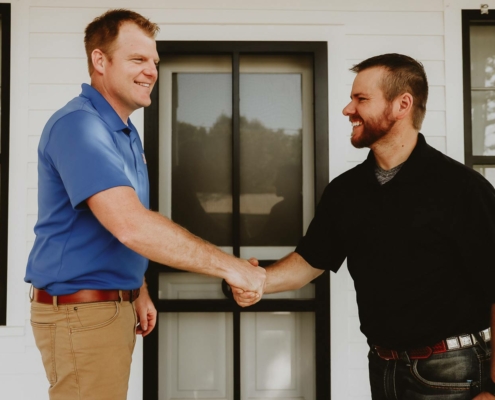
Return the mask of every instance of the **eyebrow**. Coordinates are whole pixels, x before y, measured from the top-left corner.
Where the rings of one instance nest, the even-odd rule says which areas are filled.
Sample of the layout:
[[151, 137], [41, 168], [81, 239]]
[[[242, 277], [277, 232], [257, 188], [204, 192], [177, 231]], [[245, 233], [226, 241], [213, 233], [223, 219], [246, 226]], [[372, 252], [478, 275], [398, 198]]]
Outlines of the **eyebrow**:
[[354, 98], [361, 96], [369, 97], [369, 95], [365, 93], [361, 92], [357, 92], [359, 93], [354, 93], [350, 95], [351, 101]]
[[[129, 58], [141, 57], [146, 58], [143, 54], [139, 53], [133, 53], [129, 55]], [[154, 58], [154, 61], [157, 65], [160, 61], [160, 58], [156, 58], [155, 60]]]

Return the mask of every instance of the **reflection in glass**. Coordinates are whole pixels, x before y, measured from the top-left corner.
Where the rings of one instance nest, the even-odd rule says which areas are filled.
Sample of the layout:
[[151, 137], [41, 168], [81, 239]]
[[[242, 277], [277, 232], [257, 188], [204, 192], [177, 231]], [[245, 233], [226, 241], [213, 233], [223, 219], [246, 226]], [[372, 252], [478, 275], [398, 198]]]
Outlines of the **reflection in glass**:
[[233, 399], [233, 319], [231, 313], [204, 313], [186, 312], [184, 313], [160, 313], [158, 317], [159, 327], [158, 338], [160, 345], [158, 350], [159, 354], [158, 366], [159, 400], [188, 399]]
[[495, 87], [495, 26], [491, 25], [479, 26], [474, 25], [470, 27], [471, 77], [471, 86], [475, 88]]
[[241, 399], [283, 399], [294, 398], [311, 400], [315, 399], [315, 336], [314, 313], [282, 312], [241, 313], [241, 365], [248, 367], [241, 369], [241, 380], [250, 384], [241, 386]]
[[472, 140], [473, 146], [473, 155], [495, 155], [495, 91], [472, 91], [472, 131], [473, 136]]
[[470, 26], [471, 78], [472, 104], [472, 133], [473, 155], [491, 155], [495, 154], [495, 92], [489, 89], [495, 87], [495, 26], [475, 26]]
[[231, 180], [232, 158], [231, 154], [232, 138], [232, 75], [227, 73], [174, 73], [172, 81], [173, 101], [172, 152], [172, 219], [195, 234], [217, 245], [224, 246], [232, 245], [232, 209]]
[[495, 166], [481, 165], [476, 165], [472, 167], [480, 173], [495, 187]]
[[241, 215], [241, 246], [296, 246], [302, 234], [302, 100], [301, 75], [297, 73], [240, 73], [240, 95], [241, 187], [240, 209]]
[[222, 279], [210, 276], [186, 272], [176, 272], [172, 273], [160, 273], [158, 287], [159, 291], [158, 298], [170, 300], [179, 299], [183, 300], [186, 299], [190, 300], [195, 299], [225, 299], [222, 289]]

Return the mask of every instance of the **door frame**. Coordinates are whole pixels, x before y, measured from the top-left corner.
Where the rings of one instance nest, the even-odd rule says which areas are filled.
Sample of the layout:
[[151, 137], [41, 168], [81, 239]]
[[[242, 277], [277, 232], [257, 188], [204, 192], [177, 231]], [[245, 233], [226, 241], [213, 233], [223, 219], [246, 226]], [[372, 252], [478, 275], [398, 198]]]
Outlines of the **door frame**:
[[[300, 42], [178, 41], [157, 41], [157, 50], [162, 59], [170, 55], [211, 55], [226, 54], [232, 56], [233, 101], [232, 123], [233, 133], [233, 157], [238, 160], [240, 148], [239, 139], [240, 124], [239, 111], [240, 98], [239, 89], [239, 60], [241, 54], [295, 55], [300, 54], [310, 55], [313, 59], [314, 133], [314, 190], [315, 206], [318, 202], [329, 180], [329, 132], [328, 109], [328, 65], [327, 42]], [[267, 299], [247, 308], [241, 308], [232, 299], [218, 300], [168, 300], [158, 299], [158, 276], [160, 272], [174, 272], [174, 269], [150, 261], [150, 265], [146, 274], [149, 292], [158, 312], [229, 312], [233, 314], [234, 356], [234, 400], [240, 400], [240, 326], [241, 312], [273, 312], [277, 311], [298, 312], [315, 312], [316, 399], [330, 399], [330, 281], [328, 270], [312, 282], [315, 286], [315, 299], [304, 300]], [[158, 210], [159, 158], [159, 102], [158, 89], [160, 82], [159, 77], [151, 96], [152, 103], [144, 112], [144, 146], [147, 159], [150, 184], [150, 209]], [[158, 400], [158, 370], [159, 366], [158, 351], [158, 321], [155, 330], [144, 339], [143, 369], [143, 398], [147, 400]], [[239, 165], [233, 165], [233, 215], [233, 232], [239, 231], [240, 220], [239, 205], [240, 181]], [[240, 249], [239, 235], [233, 237], [234, 254], [238, 256]], [[260, 260], [262, 267], [271, 264], [276, 260]]]

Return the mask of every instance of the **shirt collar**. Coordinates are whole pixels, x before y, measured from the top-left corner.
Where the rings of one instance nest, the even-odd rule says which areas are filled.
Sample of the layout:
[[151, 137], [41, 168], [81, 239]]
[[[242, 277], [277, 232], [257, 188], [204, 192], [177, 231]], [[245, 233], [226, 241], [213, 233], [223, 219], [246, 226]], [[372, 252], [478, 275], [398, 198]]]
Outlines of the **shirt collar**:
[[[417, 180], [423, 173], [427, 171], [429, 163], [429, 159], [437, 151], [428, 145], [423, 134], [418, 133], [417, 143], [411, 154], [395, 177], [390, 182], [404, 181], [404, 182]], [[369, 172], [367, 175], [373, 179], [376, 183], [376, 179], [374, 170], [376, 163], [374, 155], [372, 151], [370, 151], [364, 165]]]
[[83, 83], [82, 86], [82, 91], [80, 96], [89, 99], [93, 106], [102, 118], [109, 126], [113, 131], [121, 131], [128, 127], [132, 130], [132, 125], [129, 118], [128, 122], [129, 126], [124, 123], [113, 108], [103, 96], [100, 92], [93, 87], [87, 84]]

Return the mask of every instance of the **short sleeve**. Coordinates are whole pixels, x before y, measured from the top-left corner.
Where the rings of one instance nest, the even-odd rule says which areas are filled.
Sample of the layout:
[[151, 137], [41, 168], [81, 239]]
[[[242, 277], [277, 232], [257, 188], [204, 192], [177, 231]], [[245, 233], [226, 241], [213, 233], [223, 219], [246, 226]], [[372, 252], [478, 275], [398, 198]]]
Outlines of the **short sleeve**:
[[345, 242], [342, 221], [342, 216], [338, 214], [342, 207], [340, 207], [338, 198], [342, 195], [336, 191], [334, 183], [330, 183], [326, 188], [318, 205], [313, 219], [311, 222], [306, 235], [302, 238], [295, 251], [300, 255], [314, 268], [325, 270], [330, 270], [337, 272], [346, 257]]
[[124, 161], [111, 131], [98, 116], [82, 110], [74, 112], [63, 117], [54, 124], [51, 130], [49, 140], [43, 152], [46, 157], [59, 174], [70, 199], [71, 205], [75, 209], [88, 198], [97, 193], [110, 188], [120, 186], [133, 186], [125, 173]]

